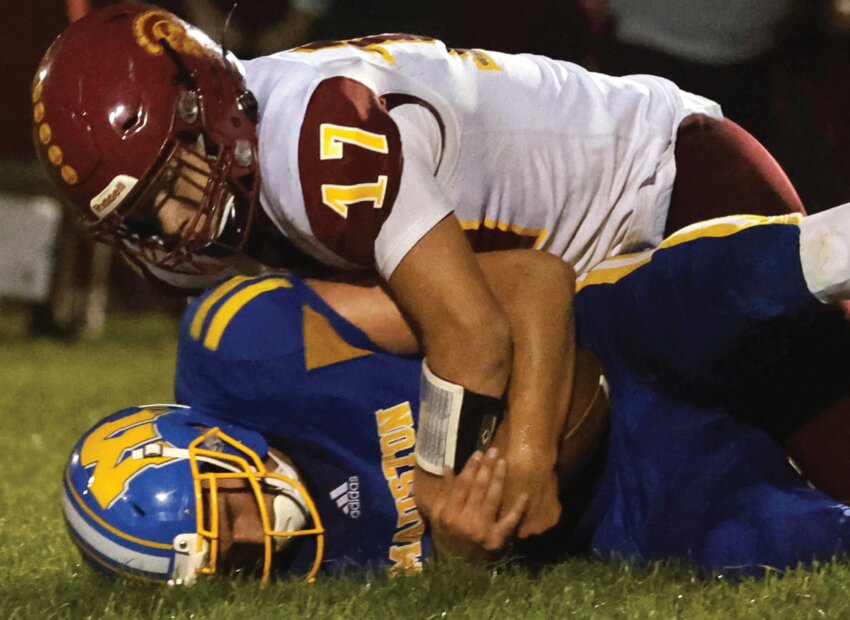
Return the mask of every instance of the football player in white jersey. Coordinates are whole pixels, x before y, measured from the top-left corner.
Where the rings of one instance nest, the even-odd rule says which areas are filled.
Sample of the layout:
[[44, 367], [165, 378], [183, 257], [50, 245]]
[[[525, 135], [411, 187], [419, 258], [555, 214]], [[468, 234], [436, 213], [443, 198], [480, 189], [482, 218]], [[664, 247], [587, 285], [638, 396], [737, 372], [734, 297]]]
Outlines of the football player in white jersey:
[[[691, 222], [730, 212], [773, 213], [803, 210], [798, 197], [779, 166], [755, 140], [723, 117], [717, 104], [682, 91], [668, 80], [647, 76], [612, 78], [540, 56], [453, 49], [436, 40], [406, 35], [384, 35], [348, 41], [319, 43], [242, 63], [196, 29], [157, 7], [122, 2], [94, 12], [70, 26], [47, 51], [32, 85], [34, 136], [39, 157], [64, 196], [78, 207], [98, 238], [116, 245], [155, 277], [178, 286], [200, 286], [233, 271], [250, 271], [266, 266], [379, 276], [416, 327], [428, 361], [422, 376], [444, 400], [429, 403], [438, 416], [445, 401], [485, 417], [500, 414], [508, 402], [513, 437], [508, 495], [531, 489], [531, 508], [520, 529], [521, 536], [541, 531], [556, 521], [559, 513], [552, 470], [538, 465], [556, 459], [551, 437], [530, 433], [527, 418], [547, 415], [550, 430], [563, 426], [563, 408], [530, 406], [547, 379], [520, 379], [510, 326], [472, 254], [494, 249], [531, 248], [552, 252], [582, 272], [610, 255], [656, 245], [666, 233]], [[443, 436], [436, 434], [430, 471], [438, 474]]]

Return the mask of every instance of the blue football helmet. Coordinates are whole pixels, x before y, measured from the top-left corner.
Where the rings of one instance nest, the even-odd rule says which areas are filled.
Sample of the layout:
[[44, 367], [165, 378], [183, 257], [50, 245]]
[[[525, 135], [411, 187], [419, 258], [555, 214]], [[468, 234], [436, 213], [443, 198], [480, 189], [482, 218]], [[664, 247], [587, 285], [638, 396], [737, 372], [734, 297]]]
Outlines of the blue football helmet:
[[[306, 579], [312, 581], [321, 561], [324, 543], [322, 522], [310, 496], [293, 468], [270, 454], [265, 439], [257, 433], [210, 418], [187, 407], [175, 405], [150, 405], [125, 409], [103, 419], [83, 435], [74, 448], [64, 474], [63, 507], [68, 530], [86, 560], [109, 573], [172, 584], [191, 584], [199, 574], [215, 574], [219, 558], [217, 481], [236, 478], [245, 480], [255, 498], [264, 530], [263, 585], [269, 580], [274, 551], [282, 548], [295, 536], [316, 536], [315, 557]], [[262, 460], [268, 454], [277, 464], [274, 472], [267, 469]], [[267, 510], [263, 494], [273, 494], [273, 511]]]

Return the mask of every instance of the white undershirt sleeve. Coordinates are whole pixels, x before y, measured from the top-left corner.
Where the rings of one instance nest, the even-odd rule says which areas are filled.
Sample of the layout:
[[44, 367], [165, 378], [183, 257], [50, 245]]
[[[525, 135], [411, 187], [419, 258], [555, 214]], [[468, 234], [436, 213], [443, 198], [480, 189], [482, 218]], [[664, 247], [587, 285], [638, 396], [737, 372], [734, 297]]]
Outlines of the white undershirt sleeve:
[[850, 203], [803, 218], [800, 227], [800, 253], [803, 275], [810, 292], [822, 302], [831, 302], [850, 299]]

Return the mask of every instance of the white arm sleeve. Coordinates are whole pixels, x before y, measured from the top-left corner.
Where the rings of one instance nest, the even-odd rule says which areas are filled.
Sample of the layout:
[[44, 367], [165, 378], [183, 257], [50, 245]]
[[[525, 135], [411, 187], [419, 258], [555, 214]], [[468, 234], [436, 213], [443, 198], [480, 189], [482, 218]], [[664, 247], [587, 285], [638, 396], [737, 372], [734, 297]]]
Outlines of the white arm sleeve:
[[842, 301], [850, 298], [850, 204], [846, 204], [802, 218], [800, 226], [800, 253], [802, 272], [808, 288], [812, 294], [824, 303]]

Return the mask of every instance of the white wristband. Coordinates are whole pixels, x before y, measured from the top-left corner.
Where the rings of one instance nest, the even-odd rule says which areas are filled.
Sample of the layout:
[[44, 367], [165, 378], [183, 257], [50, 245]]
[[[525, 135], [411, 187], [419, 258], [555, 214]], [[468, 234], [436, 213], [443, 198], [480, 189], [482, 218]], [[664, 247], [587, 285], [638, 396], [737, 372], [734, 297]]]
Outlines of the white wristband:
[[419, 424], [415, 452], [418, 466], [431, 474], [442, 475], [446, 467], [452, 468], [458, 474], [475, 450], [486, 450], [492, 441], [496, 428], [504, 413], [504, 400], [478, 393], [438, 377], [428, 368], [427, 361], [423, 360], [420, 394]]
[[417, 464], [429, 473], [441, 476], [446, 466], [453, 467], [454, 463], [458, 424], [463, 397], [464, 387], [444, 380], [433, 374], [427, 364], [427, 360], [423, 360], [420, 387], [419, 425], [415, 450]]

